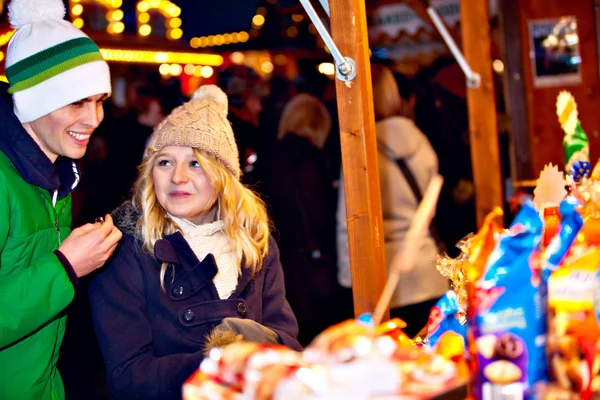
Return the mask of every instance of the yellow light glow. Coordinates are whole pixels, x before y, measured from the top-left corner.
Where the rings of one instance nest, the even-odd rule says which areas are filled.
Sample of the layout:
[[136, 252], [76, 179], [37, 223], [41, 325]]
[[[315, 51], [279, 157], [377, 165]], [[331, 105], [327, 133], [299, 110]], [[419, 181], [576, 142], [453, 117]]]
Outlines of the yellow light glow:
[[262, 71], [267, 74], [269, 74], [273, 71], [274, 67], [272, 63], [268, 61], [265, 61], [261, 66]]
[[300, 14], [293, 14], [292, 16], [292, 20], [295, 22], [301, 22], [303, 20], [304, 16]]
[[501, 60], [497, 59], [492, 62], [493, 69], [496, 73], [501, 74], [504, 72], [504, 64]]
[[176, 8], [175, 7], [171, 13], [171, 17], [177, 17], [181, 15], [181, 8], [177, 7]]
[[199, 39], [196, 37], [195, 37], [190, 40], [190, 46], [195, 49], [199, 47]]
[[213, 35], [209, 35], [207, 38], [207, 46], [213, 46], [215, 43], [215, 39]]
[[180, 64], [172, 64], [170, 67], [170, 74], [173, 76], [178, 76], [182, 74], [183, 69]]
[[77, 28], [81, 29], [84, 25], [84, 20], [81, 18], [77, 18], [73, 21], [73, 25]]
[[201, 77], [201, 72], [203, 67], [198, 65], [194, 67], [193, 71], [193, 75], [197, 77]]
[[161, 0], [150, 0], [148, 3], [151, 8], [158, 8], [160, 6]]
[[245, 58], [244, 54], [240, 52], [235, 52], [230, 55], [230, 59], [233, 63], [238, 64], [242, 64]]
[[213, 75], [214, 71], [212, 67], [208, 66], [204, 66], [201, 70], [201, 76], [205, 78], [209, 78]]
[[232, 33], [231, 36], [231, 42], [234, 43], [238, 43], [239, 41], [239, 34], [237, 33]]
[[178, 29], [173, 29], [167, 32], [167, 34], [170, 39], [177, 40], [181, 38], [183, 33], [181, 29], [177, 28]]
[[[172, 52], [142, 51], [126, 49], [104, 49], [99, 49], [106, 61], [126, 62], [151, 63], [161, 64], [166, 63], [188, 64], [211, 66], [220, 66], [223, 62], [223, 56], [216, 54], [188, 53], [180, 52]], [[126, 52], [130, 52], [134, 60], [127, 60], [125, 56]]]
[[1, 51], [0, 52], [0, 61], [2, 61], [5, 57], [4, 53]]
[[81, 4], [77, 4], [72, 7], [71, 12], [73, 15], [78, 16], [82, 14], [83, 10], [83, 6]]
[[243, 32], [239, 32], [239, 41], [243, 43], [248, 41], [249, 40], [249, 36], [248, 32], [242, 31]]
[[182, 20], [179, 18], [171, 18], [168, 23], [171, 28], [180, 28], [182, 24]]
[[157, 62], [166, 62], [169, 60], [169, 56], [168, 53], [164, 52], [159, 52], [154, 55], [154, 60]]
[[149, 13], [145, 12], [143, 12], [138, 15], [138, 21], [143, 24], [144, 24], [150, 21], [150, 17]]
[[333, 63], [321, 63], [320, 65], [319, 63], [318, 70], [319, 72], [325, 75], [331, 76], [335, 74], [335, 67]]
[[193, 75], [193, 73], [195, 66], [192, 64], [186, 64], [184, 68], [184, 70], [185, 74], [189, 75]]
[[124, 23], [119, 21], [112, 24], [110, 25], [113, 25], [113, 29], [114, 33], [119, 34], [123, 32], [124, 30]]
[[204, 47], [208, 46], [208, 38], [206, 37], [200, 37], [199, 40], [199, 45], [200, 47]]
[[258, 27], [261, 27], [265, 22], [265, 18], [263, 15], [257, 14], [252, 19], [252, 24]]
[[289, 26], [291, 27], [288, 27], [286, 32], [288, 37], [292, 38], [297, 37], [298, 33], [298, 29], [294, 26]]
[[138, 31], [141, 36], [147, 36], [151, 33], [152, 29], [151, 29], [150, 25], [144, 24], [140, 26]]
[[149, 8], [149, 4], [145, 1], [140, 1], [137, 5], [137, 10], [142, 13], [142, 12], [146, 12]]
[[223, 45], [224, 43], [224, 37], [221, 35], [216, 35], [215, 38], [215, 45], [218, 46]]
[[113, 8], [120, 8], [122, 5], [122, 0], [112, 0], [111, 4]]
[[15, 30], [12, 30], [0, 35], [0, 47], [5, 45], [9, 41], [13, 34], [14, 34]]
[[224, 43], [225, 44], [230, 44], [232, 41], [232, 35], [228, 33], [227, 33], [223, 35]]
[[0, 76], [0, 81], [8, 83], [8, 81], [6, 77], [7, 76], [1, 75]]
[[110, 19], [114, 21], [120, 21], [122, 20], [124, 16], [124, 12], [121, 10], [120, 9], [112, 11]]

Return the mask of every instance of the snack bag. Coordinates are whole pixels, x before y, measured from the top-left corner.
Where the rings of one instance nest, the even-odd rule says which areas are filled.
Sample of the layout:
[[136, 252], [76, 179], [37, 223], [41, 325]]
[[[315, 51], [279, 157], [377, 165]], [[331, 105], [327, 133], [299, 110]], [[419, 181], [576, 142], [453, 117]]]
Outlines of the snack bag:
[[[467, 332], [465, 316], [459, 308], [457, 297], [454, 291], [449, 291], [445, 293], [431, 310], [427, 327], [427, 335], [425, 341], [425, 345], [430, 349], [436, 349], [439, 344], [441, 355], [452, 354], [449, 359], [459, 355], [464, 355]], [[452, 345], [453, 349], [447, 348], [449, 343], [456, 343], [454, 337], [462, 338], [462, 343], [457, 343]]]
[[591, 399], [593, 392], [600, 392], [600, 340], [599, 312], [600, 308], [600, 291], [598, 269], [600, 262], [600, 248], [596, 248], [579, 258], [577, 248], [573, 249], [563, 264], [551, 273], [548, 283], [548, 339], [547, 348], [550, 366], [551, 377], [561, 389], [568, 391], [582, 399]]
[[517, 216], [509, 232], [501, 236], [487, 263], [483, 277], [475, 284], [476, 301], [470, 305], [473, 309], [473, 323], [472, 330], [475, 343], [475, 359], [474, 394], [477, 399], [535, 399], [534, 385], [546, 378], [545, 332], [546, 328], [544, 305], [540, 294], [539, 279], [535, 266], [541, 239], [542, 223], [539, 214], [529, 201], [523, 207]]

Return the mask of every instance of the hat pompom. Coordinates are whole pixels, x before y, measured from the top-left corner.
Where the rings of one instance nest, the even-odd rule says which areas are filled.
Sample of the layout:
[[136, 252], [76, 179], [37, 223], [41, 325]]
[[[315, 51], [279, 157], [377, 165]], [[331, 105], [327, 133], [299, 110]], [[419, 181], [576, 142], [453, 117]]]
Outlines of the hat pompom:
[[48, 19], [63, 20], [66, 12], [63, 2], [60, 0], [12, 0], [8, 7], [8, 14], [10, 25], [14, 28], [18, 29], [26, 25]]
[[227, 116], [228, 108], [228, 101], [227, 96], [218, 86], [214, 85], [203, 85], [195, 91], [191, 99], [201, 101], [205, 100], [212, 101], [217, 104], [222, 112]]

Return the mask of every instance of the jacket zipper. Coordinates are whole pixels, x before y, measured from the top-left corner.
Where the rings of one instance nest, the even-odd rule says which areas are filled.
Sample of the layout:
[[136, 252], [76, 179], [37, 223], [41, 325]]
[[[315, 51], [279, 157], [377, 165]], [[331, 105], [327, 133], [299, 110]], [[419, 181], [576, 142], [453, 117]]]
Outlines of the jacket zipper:
[[62, 242], [61, 239], [59, 221], [59, 215], [56, 209], [58, 190], [55, 190], [52, 197], [52, 209], [54, 217], [54, 223], [57, 235], [58, 242], [59, 246], [60, 246]]

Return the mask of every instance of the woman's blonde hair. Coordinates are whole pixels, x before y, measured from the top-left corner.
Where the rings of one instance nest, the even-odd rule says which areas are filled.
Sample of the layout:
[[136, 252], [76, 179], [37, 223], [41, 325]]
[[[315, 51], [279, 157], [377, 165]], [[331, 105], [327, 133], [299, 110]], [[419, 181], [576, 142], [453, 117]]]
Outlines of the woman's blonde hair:
[[330, 115], [323, 103], [316, 98], [307, 94], [303, 93], [296, 96], [289, 101], [284, 108], [278, 128], [278, 139], [281, 140], [288, 134], [294, 134], [307, 139], [313, 143], [317, 148], [323, 148], [331, 129], [332, 123]]
[[372, 84], [373, 92], [374, 112], [376, 121], [395, 116], [400, 115], [401, 109], [401, 98], [397, 83], [391, 70], [383, 65], [373, 64], [371, 68]]
[[[263, 266], [263, 261], [268, 253], [269, 229], [268, 217], [263, 201], [237, 179], [233, 175], [220, 159], [208, 153], [193, 148], [195, 156], [213, 188], [213, 197], [207, 206], [205, 213], [217, 206], [217, 218], [223, 220], [225, 233], [229, 237], [231, 248], [237, 259], [237, 264], [244, 268], [251, 268], [253, 275], [257, 274]], [[167, 215], [156, 196], [152, 173], [155, 163], [160, 151], [149, 148], [139, 168], [139, 175], [134, 187], [134, 204], [141, 214], [136, 227], [137, 234], [143, 239], [143, 249], [153, 255], [155, 243], [165, 236], [176, 232], [179, 228]], [[163, 263], [160, 274], [161, 286], [165, 291], [164, 281], [168, 264]]]

